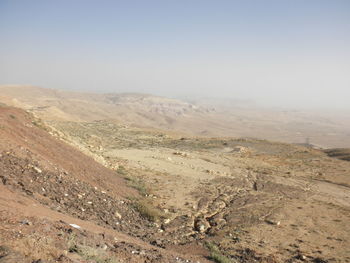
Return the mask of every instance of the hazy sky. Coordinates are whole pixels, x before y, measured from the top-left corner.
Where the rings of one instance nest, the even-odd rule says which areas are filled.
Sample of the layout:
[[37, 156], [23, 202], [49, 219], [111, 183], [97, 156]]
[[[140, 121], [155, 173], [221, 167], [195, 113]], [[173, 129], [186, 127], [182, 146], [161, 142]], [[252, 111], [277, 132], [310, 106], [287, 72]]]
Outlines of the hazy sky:
[[168, 96], [190, 96], [194, 95], [251, 99], [273, 105], [350, 108], [350, 1], [325, 0], [243, 0], [239, 1], [203, 0], [164, 0], [160, 1], [144, 0], [137, 1], [77, 0], [22, 0], [0, 0], [0, 84], [31, 84], [49, 88], [109, 92], [143, 92]]

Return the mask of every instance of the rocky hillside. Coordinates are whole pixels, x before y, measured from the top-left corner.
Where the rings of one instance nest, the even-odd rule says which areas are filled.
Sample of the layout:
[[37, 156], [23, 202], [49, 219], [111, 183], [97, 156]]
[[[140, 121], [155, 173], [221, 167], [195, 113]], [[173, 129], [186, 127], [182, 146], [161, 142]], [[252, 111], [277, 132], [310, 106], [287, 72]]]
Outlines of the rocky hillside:
[[[0, 106], [0, 221], [0, 262], [99, 262], [196, 262], [200, 257], [163, 249], [153, 245], [154, 235], [159, 229], [147, 212], [151, 204], [142, 206], [140, 196], [136, 190], [126, 185], [125, 180], [121, 175], [107, 168], [50, 134], [50, 129], [25, 111], [9, 107]], [[206, 262], [202, 255], [201, 262]]]
[[294, 145], [244, 138], [206, 138], [129, 126], [110, 120], [86, 122], [48, 121], [44, 123], [28, 112], [7, 106], [0, 106], [0, 220], [0, 262], [162, 262], [232, 262], [237, 263], [260, 262], [270, 263], [289, 262], [350, 262], [349, 246], [350, 220], [349, 202], [350, 198], [350, 162], [328, 157], [323, 151]]

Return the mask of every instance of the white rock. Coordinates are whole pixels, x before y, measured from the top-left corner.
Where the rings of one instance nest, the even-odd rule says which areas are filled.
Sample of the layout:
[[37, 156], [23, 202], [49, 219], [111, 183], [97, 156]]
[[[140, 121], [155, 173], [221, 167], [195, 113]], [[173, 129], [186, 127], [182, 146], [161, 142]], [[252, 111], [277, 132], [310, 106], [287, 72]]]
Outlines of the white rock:
[[81, 229], [82, 228], [78, 225], [74, 224], [69, 224], [70, 226], [77, 229]]
[[104, 250], [107, 250], [108, 248], [109, 247], [105, 244], [100, 247]]
[[42, 173], [42, 170], [39, 168], [35, 166], [33, 168], [36, 172], [41, 173]]
[[122, 218], [121, 214], [116, 211], [114, 214], [118, 219], [121, 219]]

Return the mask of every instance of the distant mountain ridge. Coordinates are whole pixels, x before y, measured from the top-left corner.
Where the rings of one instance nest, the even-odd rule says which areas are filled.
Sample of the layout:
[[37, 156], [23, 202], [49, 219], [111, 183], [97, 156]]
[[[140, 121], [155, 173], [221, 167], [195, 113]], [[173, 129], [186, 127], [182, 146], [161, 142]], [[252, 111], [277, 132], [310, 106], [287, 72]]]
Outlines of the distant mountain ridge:
[[326, 117], [321, 114], [299, 111], [272, 110], [255, 107], [248, 102], [245, 106], [244, 101], [226, 100], [223, 104], [218, 103], [214, 106], [210, 104], [211, 100], [184, 101], [146, 94], [130, 93], [109, 93], [105, 94], [97, 93], [77, 92], [58, 90], [30, 86], [9, 85], [0, 87], [0, 102], [13, 106], [22, 108], [32, 112], [39, 117], [45, 120], [56, 121], [68, 121], [87, 122], [101, 120], [112, 120], [125, 124], [139, 127], [152, 128], [182, 132], [198, 136], [220, 137], [224, 136], [231, 137], [251, 137], [291, 143], [304, 143], [308, 137], [312, 144], [326, 148], [333, 148], [350, 147], [350, 117], [340, 117], [335, 115]]

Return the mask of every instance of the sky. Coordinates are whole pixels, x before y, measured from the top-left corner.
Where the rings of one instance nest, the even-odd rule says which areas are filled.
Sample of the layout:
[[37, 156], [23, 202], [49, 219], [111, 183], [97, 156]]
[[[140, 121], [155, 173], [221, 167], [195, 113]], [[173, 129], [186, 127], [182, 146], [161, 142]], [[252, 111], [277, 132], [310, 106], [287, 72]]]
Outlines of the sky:
[[193, 98], [200, 97], [244, 99], [253, 100], [263, 105], [300, 108], [350, 109], [350, 1], [346, 0], [228, 0], [158, 0], [129, 0], [125, 1], [91, 0], [0, 0], [0, 84], [23, 84], [51, 88], [95, 92], [139, 92], [171, 97]]

